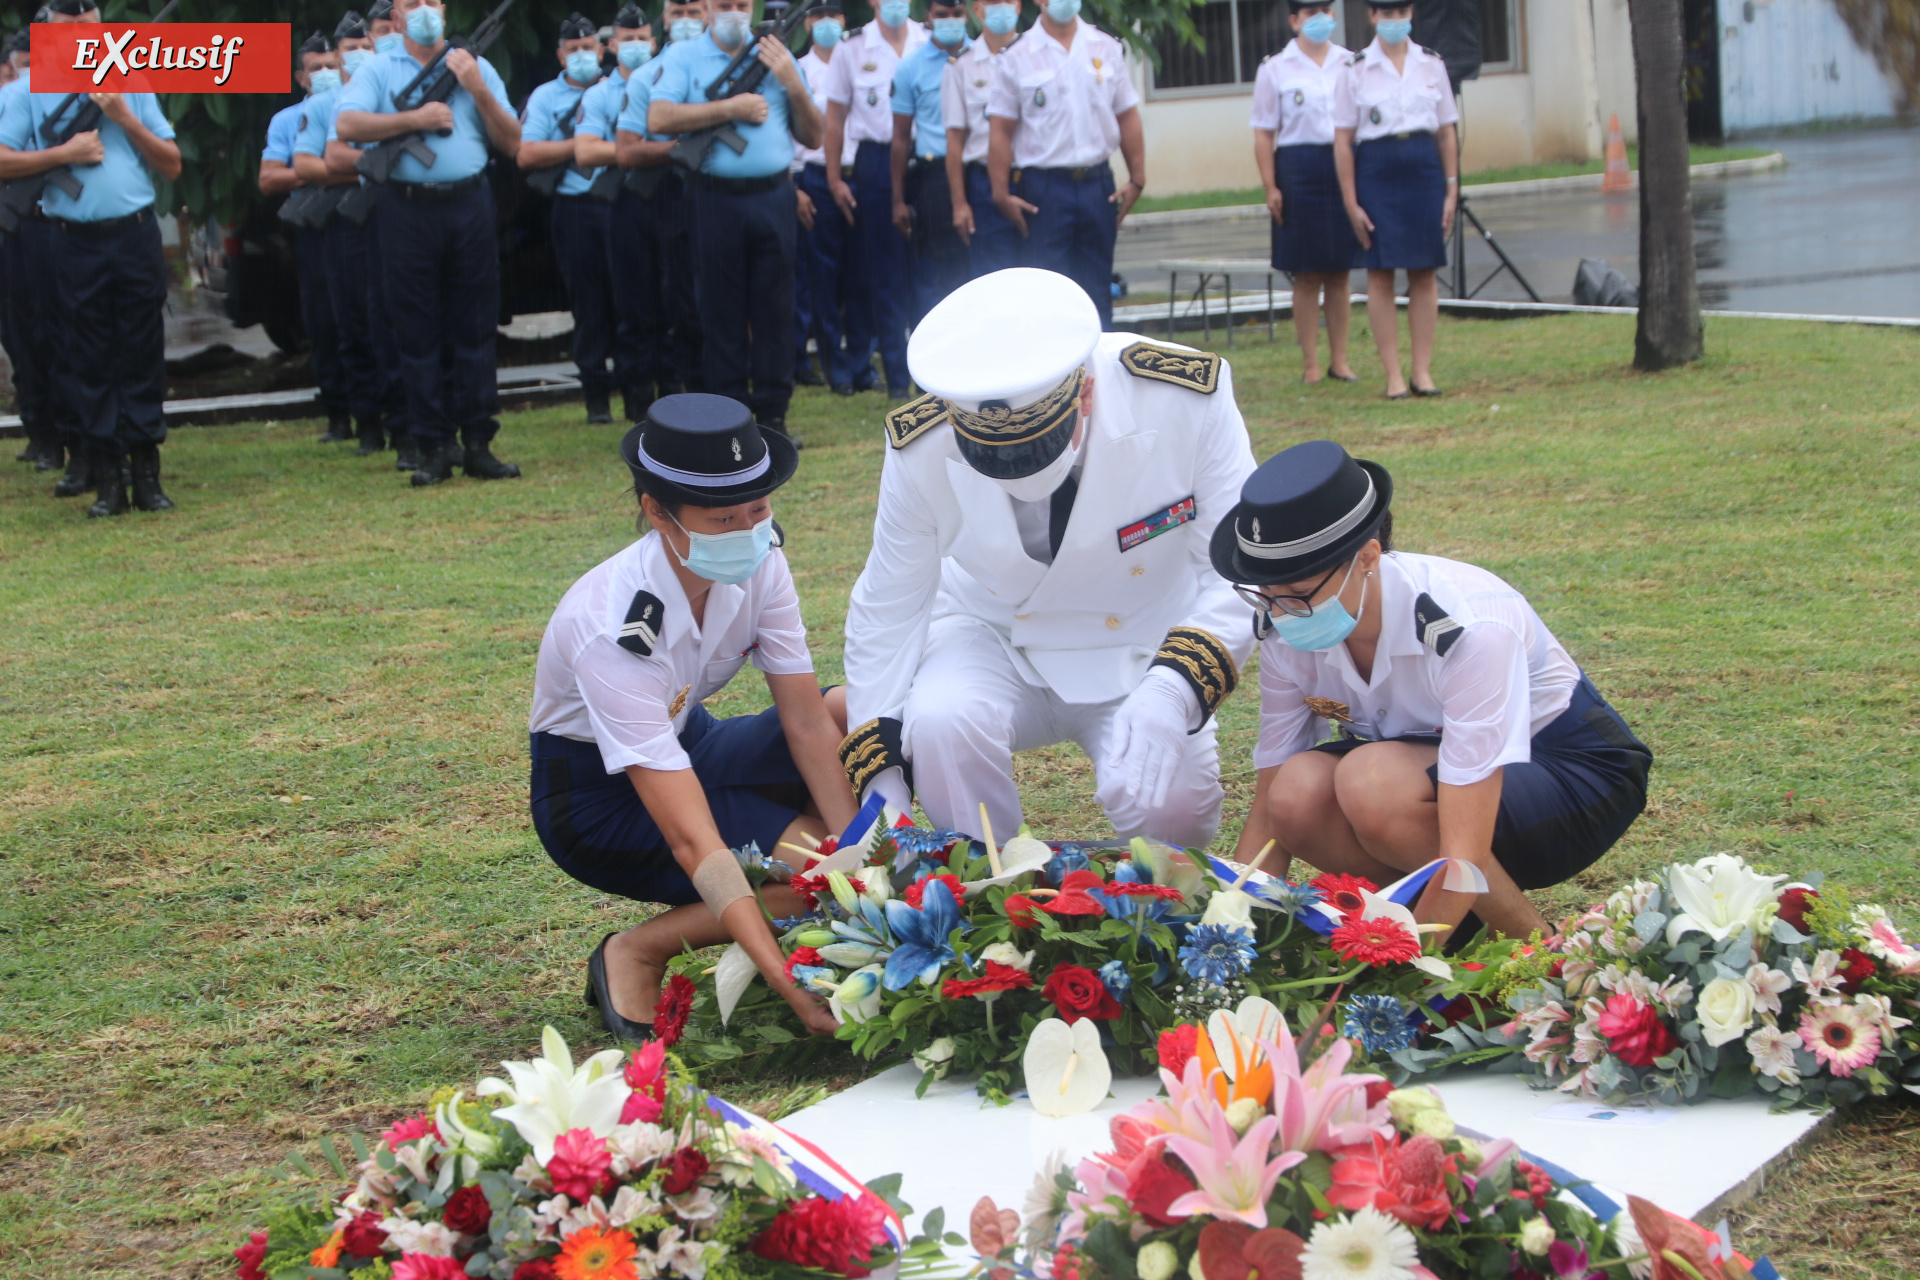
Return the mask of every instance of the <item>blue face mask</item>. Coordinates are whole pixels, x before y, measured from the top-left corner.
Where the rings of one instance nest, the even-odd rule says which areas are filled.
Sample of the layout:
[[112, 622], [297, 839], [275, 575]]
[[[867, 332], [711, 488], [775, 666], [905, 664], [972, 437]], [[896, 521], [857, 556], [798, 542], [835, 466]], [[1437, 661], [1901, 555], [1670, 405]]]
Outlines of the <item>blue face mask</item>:
[[672, 41], [681, 42], [696, 39], [705, 32], [705, 24], [702, 19], [689, 17], [674, 20], [670, 25], [669, 32]]
[[844, 27], [840, 19], [822, 19], [812, 28], [812, 38], [815, 44], [824, 49], [830, 49], [837, 45], [844, 33]]
[[1081, 0], [1048, 0], [1046, 7], [1047, 16], [1058, 24], [1065, 25], [1073, 22], [1081, 10]]
[[690, 532], [676, 524], [689, 540], [688, 554], [681, 561], [689, 571], [718, 584], [729, 585], [739, 584], [752, 577], [770, 553], [774, 544], [773, 522], [770, 515], [751, 528], [715, 535]]
[[372, 51], [361, 49], [344, 52], [342, 56], [344, 74], [349, 78], [356, 73], [373, 55]]
[[566, 75], [575, 85], [588, 85], [598, 80], [600, 73], [600, 62], [597, 54], [589, 50], [577, 50], [567, 55], [565, 62]]
[[1019, 16], [1019, 6], [1014, 4], [991, 4], [985, 7], [983, 23], [985, 30], [997, 35], [1009, 34], [1017, 27]]
[[713, 28], [714, 37], [717, 43], [727, 48], [735, 48], [744, 42], [749, 33], [751, 24], [750, 15], [735, 11], [728, 11], [716, 15]]
[[1330, 39], [1337, 27], [1337, 22], [1330, 13], [1317, 13], [1304, 20], [1300, 34], [1307, 40], [1314, 43], [1323, 43]]
[[[1358, 619], [1348, 613], [1339, 598], [1352, 574], [1354, 565], [1350, 564], [1347, 575], [1342, 580], [1341, 586], [1329, 599], [1314, 605], [1311, 616], [1303, 617], [1282, 614], [1274, 617], [1274, 630], [1284, 642], [1294, 649], [1304, 651], [1320, 651], [1329, 649], [1345, 640], [1357, 626]], [[1359, 609], [1364, 616], [1367, 584], [1364, 579]]]
[[404, 51], [404, 36], [394, 31], [375, 39], [375, 51], [382, 54], [396, 54]]
[[1400, 45], [1409, 39], [1412, 27], [1411, 19], [1387, 19], [1379, 22], [1375, 28], [1378, 36], [1385, 45]]
[[935, 42], [946, 47], [958, 46], [965, 41], [967, 33], [966, 18], [942, 18], [933, 20], [932, 27]]
[[407, 34], [415, 43], [429, 46], [437, 44], [444, 35], [445, 26], [444, 15], [440, 10], [431, 6], [423, 6], [410, 12], [407, 19]]
[[342, 79], [339, 72], [329, 68], [310, 73], [310, 94], [315, 96], [335, 91], [341, 87]]
[[647, 63], [653, 55], [651, 43], [644, 39], [629, 39], [618, 46], [617, 56], [619, 64], [628, 71], [636, 70]]
[[907, 22], [910, 15], [910, 0], [883, 0], [878, 10], [881, 23], [886, 26], [897, 27]]

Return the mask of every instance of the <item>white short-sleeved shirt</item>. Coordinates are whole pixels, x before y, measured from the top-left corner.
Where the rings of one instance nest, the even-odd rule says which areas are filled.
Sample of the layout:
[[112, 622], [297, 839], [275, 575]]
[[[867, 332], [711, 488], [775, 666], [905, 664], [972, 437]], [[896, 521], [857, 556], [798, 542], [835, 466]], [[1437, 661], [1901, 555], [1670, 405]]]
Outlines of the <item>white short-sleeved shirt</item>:
[[[945, 129], [964, 129], [968, 131], [962, 157], [964, 164], [985, 163], [990, 140], [987, 109], [997, 59], [1007, 50], [995, 54], [983, 36], [945, 69], [941, 91], [942, 122]], [[1006, 48], [1018, 43], [1018, 36]]]
[[1336, 88], [1345, 75], [1351, 59], [1344, 49], [1329, 43], [1324, 63], [1318, 65], [1304, 52], [1300, 40], [1293, 40], [1277, 54], [1262, 61], [1256, 76], [1250, 127], [1276, 132], [1276, 146], [1329, 145], [1334, 141], [1334, 104]]
[[[537, 664], [529, 730], [596, 743], [610, 774], [634, 765], [665, 771], [689, 769], [689, 758], [677, 741], [690, 709], [726, 685], [751, 655], [755, 667], [770, 675], [805, 674], [814, 670], [795, 588], [784, 554], [776, 549], [744, 584], [711, 586], [702, 623], [696, 624], [658, 532], [652, 532], [585, 574], [564, 594], [542, 638]], [[661, 605], [648, 656], [618, 644], [639, 592], [650, 593]]]
[[1458, 112], [1443, 59], [1421, 46], [1408, 42], [1404, 73], [1395, 69], [1377, 36], [1363, 51], [1350, 59], [1345, 74], [1337, 83], [1333, 112], [1335, 128], [1354, 128], [1356, 143], [1407, 132], [1432, 131], [1458, 121]]
[[844, 136], [851, 145], [866, 142], [890, 144], [893, 136], [893, 116], [891, 97], [894, 74], [902, 56], [909, 54], [932, 38], [924, 25], [908, 22], [902, 54], [896, 54], [881, 32], [881, 23], [876, 19], [839, 43], [827, 70], [825, 99], [849, 107]]
[[[827, 104], [826, 91], [827, 78], [833, 63], [821, 57], [817, 44], [797, 61], [816, 109], [824, 116]], [[806, 148], [796, 140], [794, 167], [795, 171], [809, 164], [824, 164], [824, 147]], [[845, 132], [841, 163], [844, 169], [852, 164], [858, 146], [850, 128]]]
[[1503, 765], [1531, 760], [1531, 738], [1567, 708], [1581, 671], [1520, 593], [1495, 575], [1476, 566], [1431, 556], [1394, 552], [1383, 557], [1377, 583], [1370, 583], [1365, 609], [1380, 609], [1383, 624], [1370, 680], [1361, 680], [1344, 643], [1319, 652], [1297, 651], [1274, 634], [1261, 643], [1261, 728], [1255, 755], [1256, 769], [1275, 766], [1315, 744], [1317, 717], [1330, 727], [1344, 715], [1347, 733], [1371, 740], [1439, 732], [1438, 780], [1453, 786], [1478, 782]]
[[1017, 168], [1085, 167], [1107, 161], [1119, 144], [1118, 116], [1139, 105], [1120, 42], [1076, 17], [1071, 47], [1064, 46], [1038, 22], [997, 59], [986, 114], [1015, 120], [1013, 165]]

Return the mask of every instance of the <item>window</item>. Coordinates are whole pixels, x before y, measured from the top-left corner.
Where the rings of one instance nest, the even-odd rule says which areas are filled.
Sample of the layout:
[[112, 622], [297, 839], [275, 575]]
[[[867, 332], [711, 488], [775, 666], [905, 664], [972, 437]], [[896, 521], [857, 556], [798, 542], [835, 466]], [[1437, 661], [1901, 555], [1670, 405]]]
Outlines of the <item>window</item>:
[[1482, 74], [1522, 71], [1524, 67], [1522, 56], [1522, 27], [1520, 13], [1521, 0], [1480, 0]]
[[1280, 50], [1291, 36], [1287, 21], [1288, 0], [1211, 0], [1189, 11], [1205, 48], [1184, 44], [1171, 35], [1163, 35], [1155, 44], [1161, 63], [1151, 78], [1156, 95], [1214, 90], [1242, 91], [1253, 83], [1261, 60]]

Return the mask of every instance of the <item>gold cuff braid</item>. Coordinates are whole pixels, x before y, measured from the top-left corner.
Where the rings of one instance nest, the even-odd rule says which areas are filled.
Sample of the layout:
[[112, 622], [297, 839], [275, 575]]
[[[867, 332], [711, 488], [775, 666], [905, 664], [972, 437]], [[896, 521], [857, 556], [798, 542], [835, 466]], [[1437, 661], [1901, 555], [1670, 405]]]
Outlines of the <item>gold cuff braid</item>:
[[888, 717], [871, 720], [851, 731], [839, 747], [839, 757], [846, 771], [853, 791], [857, 797], [872, 780], [888, 768], [901, 767], [911, 785], [911, 773], [902, 746], [902, 723], [897, 719]]
[[1166, 666], [1185, 679], [1197, 696], [1202, 710], [1202, 726], [1238, 685], [1239, 673], [1230, 651], [1220, 639], [1204, 629], [1190, 626], [1179, 626], [1170, 630], [1151, 663], [1153, 667]]

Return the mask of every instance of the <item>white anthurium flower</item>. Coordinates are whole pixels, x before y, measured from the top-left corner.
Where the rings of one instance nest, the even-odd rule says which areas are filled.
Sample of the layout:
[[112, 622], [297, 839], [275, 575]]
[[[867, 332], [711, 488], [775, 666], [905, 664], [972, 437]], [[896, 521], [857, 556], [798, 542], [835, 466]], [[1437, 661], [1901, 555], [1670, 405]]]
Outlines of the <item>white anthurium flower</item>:
[[1056, 1017], [1040, 1021], [1031, 1033], [1023, 1055], [1023, 1071], [1029, 1097], [1038, 1114], [1055, 1117], [1078, 1115], [1095, 1109], [1106, 1097], [1111, 1083], [1112, 1071], [1099, 1042], [1098, 1023], [1085, 1017], [1070, 1025]]
[[543, 1056], [527, 1062], [503, 1061], [512, 1083], [491, 1076], [480, 1081], [476, 1092], [482, 1097], [505, 1096], [512, 1105], [494, 1110], [493, 1116], [510, 1122], [531, 1147], [541, 1166], [551, 1161], [558, 1136], [582, 1127], [605, 1139], [617, 1126], [630, 1090], [620, 1070], [626, 1054], [618, 1049], [601, 1050], [576, 1069], [565, 1040], [549, 1025], [542, 1035]]
[[[1010, 883], [1021, 876], [1039, 871], [1053, 857], [1053, 850], [1044, 841], [1028, 836], [1015, 836], [999, 847], [1001, 873], [965, 883], [963, 887], [963, 896], [970, 898], [990, 887]], [[977, 852], [984, 853], [984, 845]]]
[[1700, 931], [1720, 943], [1744, 928], [1752, 928], [1757, 936], [1769, 929], [1777, 907], [1778, 888], [1786, 876], [1763, 876], [1751, 870], [1739, 856], [1718, 853], [1692, 864], [1677, 864], [1668, 868], [1669, 897], [1677, 912], [1667, 924], [1667, 943], [1674, 946], [1687, 931]]
[[851, 973], [839, 983], [829, 999], [829, 1009], [839, 1022], [864, 1023], [879, 1013], [882, 1001], [881, 978], [883, 966], [875, 964], [866, 966]]
[[989, 945], [979, 955], [982, 961], [993, 961], [1024, 972], [1030, 970], [1036, 953], [1032, 950], [1023, 952], [1013, 943], [1004, 941]]

